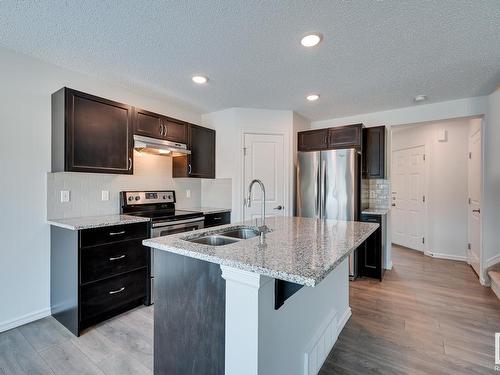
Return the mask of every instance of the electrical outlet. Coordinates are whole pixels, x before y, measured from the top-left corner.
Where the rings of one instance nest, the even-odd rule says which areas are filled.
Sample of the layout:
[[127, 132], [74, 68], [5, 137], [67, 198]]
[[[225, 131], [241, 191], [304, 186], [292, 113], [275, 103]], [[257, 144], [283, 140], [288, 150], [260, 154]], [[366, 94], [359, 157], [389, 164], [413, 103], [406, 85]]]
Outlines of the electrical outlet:
[[186, 198], [190, 198], [191, 196], [191, 190], [189, 189], [187, 190], [186, 191]]
[[104, 201], [109, 201], [109, 191], [107, 190], [102, 190], [101, 200]]
[[61, 192], [60, 190], [60, 198], [61, 202], [69, 202], [70, 200], [70, 191], [66, 190], [62, 190]]

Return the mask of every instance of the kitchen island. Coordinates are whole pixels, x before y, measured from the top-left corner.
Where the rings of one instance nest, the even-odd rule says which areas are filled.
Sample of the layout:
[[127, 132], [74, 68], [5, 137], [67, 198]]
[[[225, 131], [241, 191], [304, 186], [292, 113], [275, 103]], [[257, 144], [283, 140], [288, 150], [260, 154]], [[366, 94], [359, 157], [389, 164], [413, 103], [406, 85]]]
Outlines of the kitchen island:
[[155, 374], [250, 374], [254, 375], [281, 374], [316, 374], [350, 316], [348, 280], [348, 256], [377, 229], [378, 224], [286, 217], [267, 218], [271, 232], [266, 234], [263, 243], [258, 236], [247, 239], [232, 239], [223, 235], [220, 246], [197, 243], [204, 236], [229, 232], [249, 227], [250, 223], [233, 224], [146, 240], [142, 243], [155, 249], [155, 277], [156, 281], [154, 329], [155, 343], [154, 364]]

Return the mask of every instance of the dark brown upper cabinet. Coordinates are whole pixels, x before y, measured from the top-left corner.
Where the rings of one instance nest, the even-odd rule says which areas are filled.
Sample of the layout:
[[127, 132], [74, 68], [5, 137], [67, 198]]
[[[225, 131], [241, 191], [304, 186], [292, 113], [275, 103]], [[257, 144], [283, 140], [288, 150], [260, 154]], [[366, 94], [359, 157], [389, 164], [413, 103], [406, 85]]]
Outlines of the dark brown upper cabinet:
[[191, 155], [177, 156], [173, 158], [173, 177], [215, 178], [215, 136], [216, 134], [214, 130], [191, 124], [188, 124], [188, 149], [191, 150]]
[[313, 130], [300, 132], [298, 134], [298, 151], [309, 151], [324, 150], [328, 148], [328, 129], [321, 129], [317, 130]]
[[183, 143], [187, 143], [188, 139], [188, 126], [185, 122], [165, 117], [163, 119], [164, 138], [170, 141]]
[[52, 172], [65, 171], [122, 174], [133, 174], [133, 115], [131, 106], [102, 98], [67, 88], [63, 88], [52, 94]]
[[381, 179], [385, 178], [385, 126], [378, 127], [364, 128], [363, 130], [363, 178], [370, 179]]
[[134, 134], [183, 143], [187, 143], [188, 134], [187, 123], [148, 111], [136, 108], [134, 116]]
[[332, 149], [355, 148], [361, 151], [362, 141], [362, 124], [354, 124], [356, 125], [341, 126], [328, 129], [328, 148]]

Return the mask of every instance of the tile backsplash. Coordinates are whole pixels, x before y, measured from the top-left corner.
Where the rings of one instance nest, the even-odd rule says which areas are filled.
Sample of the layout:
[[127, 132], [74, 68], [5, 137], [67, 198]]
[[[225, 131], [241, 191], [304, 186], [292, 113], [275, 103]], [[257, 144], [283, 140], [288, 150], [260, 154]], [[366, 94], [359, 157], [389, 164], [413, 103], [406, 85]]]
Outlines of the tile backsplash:
[[390, 202], [391, 194], [390, 181], [382, 179], [363, 179], [361, 185], [361, 196], [362, 204], [363, 208], [382, 209], [390, 209], [391, 200]]
[[[179, 207], [193, 207], [201, 205], [201, 179], [172, 179], [172, 157], [157, 156], [134, 151], [134, 175], [120, 175], [64, 172], [48, 173], [47, 178], [47, 218], [51, 219], [112, 214], [119, 213], [120, 209], [119, 195], [120, 191], [131, 190], [166, 190], [171, 189], [176, 191], [177, 203]], [[60, 197], [62, 189], [70, 191], [70, 201], [62, 203]], [[109, 200], [102, 201], [102, 190], [109, 191]], [[187, 198], [186, 190], [190, 190], [190, 198]]]

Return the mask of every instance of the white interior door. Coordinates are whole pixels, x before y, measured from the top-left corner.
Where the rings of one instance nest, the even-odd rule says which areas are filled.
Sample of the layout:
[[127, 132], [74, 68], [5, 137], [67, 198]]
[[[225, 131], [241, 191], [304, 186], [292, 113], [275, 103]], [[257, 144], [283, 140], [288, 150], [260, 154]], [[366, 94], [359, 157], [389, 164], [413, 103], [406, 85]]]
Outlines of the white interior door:
[[[266, 200], [265, 204], [266, 216], [272, 216], [285, 215], [285, 197], [286, 187], [288, 183], [285, 179], [285, 173], [286, 168], [284, 154], [284, 136], [271, 134], [244, 134], [244, 146], [245, 150], [244, 159], [244, 179], [243, 192], [245, 199], [247, 194], [249, 183], [254, 179], [259, 179], [264, 183], [266, 192]], [[252, 201], [251, 208], [244, 206], [244, 219], [254, 221], [257, 217], [260, 221], [262, 204], [262, 193], [259, 185], [254, 185], [252, 192]]]
[[469, 139], [469, 155], [468, 178], [468, 183], [469, 197], [470, 201], [468, 215], [468, 233], [470, 248], [468, 251], [468, 261], [479, 276], [480, 272], [480, 244], [481, 238], [480, 234], [481, 228], [481, 145], [481, 129], [480, 127], [471, 132]]
[[425, 150], [424, 146], [410, 148], [401, 150], [393, 151], [392, 160], [392, 242], [396, 244], [420, 251], [423, 251], [424, 247], [425, 191]]

